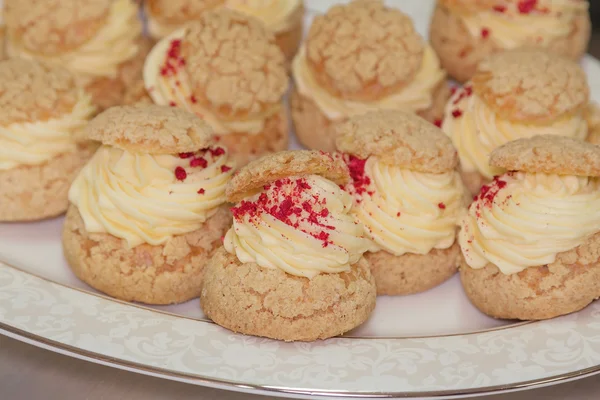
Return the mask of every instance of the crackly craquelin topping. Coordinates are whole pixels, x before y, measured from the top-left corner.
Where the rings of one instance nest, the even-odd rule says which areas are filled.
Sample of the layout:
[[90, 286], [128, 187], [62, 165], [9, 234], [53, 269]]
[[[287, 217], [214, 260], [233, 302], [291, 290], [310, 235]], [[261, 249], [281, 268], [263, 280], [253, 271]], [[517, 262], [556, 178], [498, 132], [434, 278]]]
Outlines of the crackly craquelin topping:
[[60, 117], [70, 112], [78, 99], [79, 90], [76, 85], [73, 77], [66, 69], [44, 65], [35, 62], [17, 59], [0, 62], [0, 125], [5, 126], [12, 123], [41, 121]]
[[398, 10], [385, 7], [380, 1], [360, 1], [345, 5], [333, 6], [325, 15], [316, 17], [308, 35], [306, 46], [306, 52], [308, 63], [313, 73], [322, 86], [336, 96], [356, 100], [368, 100], [380, 97], [397, 90], [412, 80], [422, 63], [424, 48], [423, 40], [415, 30], [410, 18]]
[[222, 9], [206, 13], [195, 23], [190, 25], [181, 43], [172, 45], [170, 60], [164, 72], [171, 73], [171, 67], [184, 66], [188, 74], [192, 92], [198, 94], [198, 101], [208, 106], [219, 115], [230, 117], [252, 113], [261, 113], [279, 103], [287, 88], [288, 81], [283, 54], [275, 42], [274, 36], [257, 20], [234, 11]]
[[169, 24], [178, 24], [197, 19], [206, 11], [223, 5], [226, 0], [146, 0], [147, 7], [152, 17], [161, 22]]
[[510, 120], [552, 119], [556, 116], [584, 106], [589, 102], [589, 89], [584, 71], [577, 63], [542, 51], [530, 50], [509, 51], [491, 56], [480, 64], [477, 71], [472, 80], [474, 92], [496, 111]]
[[5, 0], [5, 19], [9, 35], [14, 40], [19, 41], [24, 48], [32, 52], [48, 55], [56, 54], [78, 47], [94, 36], [106, 19], [113, 0]]

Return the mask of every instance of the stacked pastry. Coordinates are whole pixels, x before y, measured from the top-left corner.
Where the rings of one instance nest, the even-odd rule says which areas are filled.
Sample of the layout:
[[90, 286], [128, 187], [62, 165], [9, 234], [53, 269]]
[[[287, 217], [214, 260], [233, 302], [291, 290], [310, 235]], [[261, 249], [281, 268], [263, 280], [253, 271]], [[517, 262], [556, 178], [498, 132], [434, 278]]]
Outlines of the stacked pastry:
[[443, 66], [451, 77], [461, 82], [469, 80], [475, 73], [478, 63], [491, 54], [513, 49], [537, 47], [572, 59], [577, 61], [584, 55], [590, 38], [591, 26], [588, 10], [589, 4], [586, 0], [438, 0], [430, 26], [430, 35], [433, 46], [440, 57]]
[[275, 35], [276, 42], [287, 58], [291, 59], [297, 51], [302, 37], [304, 9], [302, 0], [147, 0], [145, 4], [149, 33], [154, 39], [159, 40], [169, 35], [186, 24], [200, 19], [205, 12], [219, 8], [226, 8], [240, 12], [258, 19], [265, 25], [267, 29]]
[[168, 304], [182, 302], [199, 296], [204, 266], [214, 251], [221, 243], [221, 238], [231, 223], [231, 217], [225, 202], [225, 187], [233, 171], [226, 152], [222, 147], [216, 146], [211, 129], [194, 115], [175, 108], [150, 106], [146, 107], [114, 107], [97, 116], [85, 130], [85, 138], [103, 143], [97, 152], [76, 178], [69, 192], [70, 205], [63, 229], [63, 244], [65, 256], [76, 275], [91, 286], [118, 299], [154, 304]]
[[354, 197], [356, 205], [353, 211], [358, 221], [364, 225], [366, 235], [374, 242], [366, 256], [376, 281], [378, 295], [403, 295], [421, 292], [441, 284], [456, 273], [459, 262], [459, 246], [455, 240], [459, 221], [467, 207], [469, 198], [457, 170], [458, 156], [450, 140], [438, 128], [417, 116], [397, 111], [380, 111], [353, 118], [338, 127], [337, 148], [345, 154], [353, 182], [346, 188]]
[[482, 186], [504, 171], [488, 164], [490, 153], [498, 147], [510, 141], [542, 134], [559, 135], [585, 140], [588, 136], [589, 90], [585, 74], [581, 67], [573, 61], [538, 50], [529, 49], [509, 51], [491, 56], [481, 63], [471, 81], [453, 94], [446, 107], [443, 129], [451, 138], [459, 153], [464, 182], [474, 195]]
[[215, 11], [203, 13], [198, 20], [177, 31], [159, 42], [151, 51], [144, 65], [144, 81], [147, 93], [155, 104], [179, 107], [196, 114], [209, 124], [240, 165], [267, 153], [286, 149], [288, 145], [288, 121], [283, 99], [288, 83], [284, 56], [276, 45], [273, 35], [257, 20], [234, 11], [220, 9]]
[[82, 140], [80, 133], [95, 112], [91, 97], [84, 89], [76, 84], [75, 77], [64, 68], [43, 65], [33, 61], [15, 59], [0, 62], [0, 221], [33, 221], [56, 216], [65, 212], [68, 205], [67, 194], [71, 183], [83, 165], [93, 155], [96, 145]]
[[377, 110], [404, 110], [416, 113], [433, 122], [441, 119], [449, 91], [438, 57], [415, 30], [411, 19], [399, 10], [386, 7], [380, 1], [356, 1], [346, 5], [338, 5], [331, 8], [326, 14], [316, 17], [308, 33], [308, 37], [293, 62], [293, 76], [296, 85], [291, 100], [292, 115], [296, 134], [301, 143], [307, 147], [327, 151], [334, 150], [335, 135], [333, 126], [351, 117]]
[[7, 36], [6, 49], [8, 57], [32, 59], [64, 67], [74, 73], [80, 82], [93, 95], [95, 103], [103, 109], [122, 102], [126, 88], [140, 77], [142, 62], [149, 47], [147, 40], [142, 37], [142, 26], [138, 16], [138, 5], [132, 0], [5, 0], [4, 16]]

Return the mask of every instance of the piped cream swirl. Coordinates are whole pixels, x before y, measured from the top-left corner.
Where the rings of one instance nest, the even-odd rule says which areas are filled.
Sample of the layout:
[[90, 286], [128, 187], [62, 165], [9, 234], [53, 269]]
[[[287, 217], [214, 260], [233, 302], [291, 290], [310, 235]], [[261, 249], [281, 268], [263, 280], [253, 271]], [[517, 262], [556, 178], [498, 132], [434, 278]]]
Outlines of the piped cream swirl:
[[502, 170], [489, 165], [489, 157], [492, 151], [498, 147], [516, 139], [532, 137], [538, 135], [560, 135], [584, 140], [588, 134], [588, 125], [582, 112], [561, 117], [547, 124], [515, 122], [501, 118], [482, 101], [473, 91], [468, 84], [466, 87], [457, 91], [451, 98], [446, 108], [442, 129], [451, 139], [459, 154], [462, 169], [466, 172], [477, 172], [489, 179], [503, 172]]
[[264, 268], [280, 269], [289, 274], [302, 277], [312, 278], [322, 273], [337, 273], [347, 271], [357, 262], [370, 245], [370, 241], [363, 236], [363, 227], [356, 223], [350, 212], [352, 205], [352, 197], [332, 182], [319, 176], [312, 175], [304, 178], [289, 178], [278, 181], [268, 186], [261, 192], [241, 202], [233, 209], [234, 217], [233, 227], [227, 233], [224, 240], [225, 249], [231, 254], [235, 254], [241, 263], [256, 263]]
[[427, 254], [433, 249], [446, 249], [454, 244], [459, 221], [466, 210], [465, 197], [465, 190], [459, 174], [455, 171], [439, 174], [431, 174], [408, 170], [382, 163], [375, 157], [371, 157], [366, 161], [364, 173], [370, 186], [364, 188], [362, 195], [357, 196], [358, 201], [354, 211], [359, 221], [364, 224], [366, 232], [376, 245], [372, 251], [383, 250], [398, 256], [408, 253]]
[[481, 193], [470, 207], [468, 214], [461, 223], [459, 241], [467, 266], [476, 269], [483, 268], [489, 263], [497, 266], [503, 274], [512, 274], [520, 272], [529, 267], [537, 267], [553, 263], [556, 259], [557, 254], [576, 248], [600, 230], [600, 182], [598, 178], [538, 174], [518, 172], [505, 174], [488, 186], [484, 186]]
[[81, 90], [77, 102], [71, 112], [61, 117], [42, 121], [16, 123], [0, 127], [0, 171], [12, 169], [21, 166], [27, 166], [38, 165], [48, 161], [61, 154], [75, 152], [77, 148], [76, 134], [85, 127], [95, 112], [95, 108], [92, 102], [91, 96]]
[[138, 18], [138, 10], [133, 0], [115, 0], [111, 6], [106, 24], [101, 28], [93, 38], [78, 48], [67, 53], [55, 56], [47, 56], [30, 52], [24, 49], [16, 47], [8, 40], [7, 45], [7, 51], [10, 57], [16, 57], [41, 60], [53, 64], [57, 64], [77, 73], [83, 84], [87, 80], [94, 78], [105, 77], [113, 78], [117, 77], [121, 65], [136, 56], [139, 50], [138, 40], [142, 32], [142, 26]]
[[485, 29], [489, 34], [488, 39], [492, 40], [502, 48], [509, 49], [536, 44], [546, 46], [556, 39], [569, 36], [574, 28], [574, 20], [577, 15], [587, 12], [589, 5], [587, 1], [559, 0], [538, 0], [535, 8], [526, 12], [520, 12], [518, 4], [511, 4], [504, 7], [462, 15], [461, 17], [470, 33], [473, 37], [480, 37]]
[[[125, 240], [130, 248], [145, 243], [152, 245], [161, 245], [173, 236], [185, 234], [201, 228], [204, 222], [214, 214], [219, 206], [225, 203], [225, 187], [233, 171], [229, 167], [227, 154], [223, 153], [213, 156], [210, 151], [200, 151], [191, 156], [137, 154], [103, 145], [80, 173], [74, 182], [69, 192], [69, 200], [78, 208], [84, 222], [86, 230], [91, 233], [107, 233]], [[205, 160], [201, 163], [191, 164], [193, 159]]]
[[426, 110], [433, 104], [434, 91], [446, 76], [441, 66], [439, 59], [431, 47], [426, 46], [421, 67], [414, 79], [398, 93], [370, 102], [363, 102], [347, 100], [336, 97], [320, 86], [309, 67], [305, 49], [303, 45], [298, 54], [293, 61], [292, 68], [294, 79], [299, 93], [315, 102], [321, 111], [331, 120], [338, 120], [366, 113], [372, 111], [391, 109], [392, 110], [404, 110], [415, 112]]
[[[157, 43], [150, 53], [145, 62], [143, 74], [145, 87], [155, 104], [169, 106], [176, 106], [198, 115], [211, 126], [216, 134], [223, 135], [231, 133], [244, 133], [257, 134], [263, 131], [267, 119], [263, 115], [254, 117], [250, 116], [246, 119], [240, 121], [232, 120], [226, 121], [219, 118], [213, 113], [201, 105], [193, 94], [189, 78], [184, 67], [185, 61], [180, 57], [179, 50], [181, 41], [185, 35], [186, 29], [182, 28]], [[280, 110], [276, 107], [273, 114]]]

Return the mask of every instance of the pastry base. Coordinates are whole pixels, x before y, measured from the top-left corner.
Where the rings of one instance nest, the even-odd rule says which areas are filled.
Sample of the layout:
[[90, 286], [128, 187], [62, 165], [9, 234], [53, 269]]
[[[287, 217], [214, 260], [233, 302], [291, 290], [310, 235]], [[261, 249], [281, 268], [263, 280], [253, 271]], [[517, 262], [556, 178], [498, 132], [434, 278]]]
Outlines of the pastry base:
[[375, 307], [376, 295], [375, 282], [370, 272], [368, 263], [362, 258], [349, 272], [334, 274], [320, 274], [311, 280], [290, 275], [278, 269], [265, 269], [253, 263], [240, 264], [236, 256], [227, 253], [222, 247], [215, 255], [207, 267], [201, 297], [201, 306], [204, 311], [215, 323], [235, 332], [287, 341], [311, 341], [333, 337], [344, 333], [362, 324], [369, 316]]
[[[336, 121], [330, 120], [318, 107], [314, 101], [302, 95], [293, 86], [290, 97], [292, 118], [294, 125], [296, 135], [301, 144], [310, 149], [315, 149], [330, 152], [336, 150], [335, 143], [335, 126], [344, 120]], [[416, 114], [433, 123], [443, 118], [445, 106], [450, 96], [450, 89], [444, 80], [435, 90], [433, 98], [433, 103], [431, 107]]]
[[231, 217], [227, 206], [223, 206], [198, 230], [188, 234], [174, 237], [163, 245], [157, 246], [143, 244], [131, 249], [126, 248], [126, 242], [109, 234], [87, 232], [77, 207], [71, 205], [67, 213], [64, 225], [62, 238], [64, 254], [71, 268], [77, 277], [92, 287], [117, 299], [159, 305], [164, 305], [184, 302], [199, 296], [205, 266], [214, 252], [221, 244], [221, 238], [231, 224]]
[[72, 182], [85, 164], [91, 157], [98, 146], [91, 144], [81, 144], [76, 152], [63, 154], [58, 156], [43, 164], [34, 166], [23, 166], [0, 172], [0, 221], [8, 222], [40, 220], [57, 216], [64, 213], [68, 207], [68, 192]]
[[376, 282], [378, 295], [408, 295], [422, 292], [438, 286], [450, 278], [457, 272], [460, 261], [460, 249], [456, 241], [449, 249], [435, 249], [424, 255], [407, 253], [401, 256], [396, 256], [384, 251], [373, 253], [366, 253], [365, 257], [371, 266], [371, 270]]
[[[437, 4], [430, 27], [430, 39], [433, 47], [439, 56], [442, 66], [449, 74], [453, 78], [461, 83], [468, 81], [475, 73], [478, 63], [490, 54], [504, 50], [497, 47], [490, 38], [475, 37], [471, 36], [461, 19], [445, 6]], [[586, 52], [591, 33], [591, 23], [588, 15], [583, 15], [575, 21], [575, 28], [572, 34], [568, 37], [554, 41], [548, 48], [552, 51], [578, 61]]]
[[465, 292], [473, 304], [482, 312], [492, 317], [502, 319], [533, 320], [549, 319], [581, 310], [600, 296], [600, 234], [596, 234], [585, 243], [577, 248], [558, 254], [555, 262], [548, 265], [528, 268], [518, 274], [504, 275], [494, 264], [489, 264], [482, 269], [473, 269], [467, 266], [464, 257], [461, 261], [460, 274]]

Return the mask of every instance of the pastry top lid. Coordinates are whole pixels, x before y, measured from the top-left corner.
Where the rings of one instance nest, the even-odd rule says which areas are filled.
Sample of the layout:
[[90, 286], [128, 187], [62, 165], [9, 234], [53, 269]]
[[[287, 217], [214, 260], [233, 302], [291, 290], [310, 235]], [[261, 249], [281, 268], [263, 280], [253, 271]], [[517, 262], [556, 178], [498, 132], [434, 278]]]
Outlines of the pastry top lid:
[[115, 0], [5, 0], [4, 17], [8, 36], [11, 42], [31, 52], [46, 55], [58, 55], [76, 49], [94, 37], [106, 21], [112, 4]]
[[227, 200], [231, 202], [237, 202], [259, 191], [266, 185], [277, 180], [293, 176], [319, 175], [338, 184], [346, 184], [349, 180], [349, 172], [341, 157], [335, 157], [328, 153], [311, 150], [304, 150], [294, 151], [290, 150], [267, 155], [250, 163], [236, 172], [226, 189]]
[[[524, 15], [534, 13], [543, 13], [547, 12], [547, 4], [552, 2], [552, 0], [533, 1], [531, 0], [438, 0], [439, 4], [456, 11], [467, 13], [469, 12], [490, 11], [501, 14], [509, 12]], [[565, 3], [572, 3], [587, 6], [587, 0], [569, 0]]]
[[421, 66], [424, 52], [424, 41], [416, 31], [410, 18], [397, 9], [387, 7], [379, 0], [358, 0], [346, 5], [337, 5], [329, 9], [327, 13], [316, 17], [310, 28], [305, 46], [308, 65], [319, 84], [333, 95], [345, 99], [366, 101], [379, 99], [401, 89], [413, 80]]
[[490, 165], [512, 171], [521, 171], [535, 173], [582, 176], [600, 176], [600, 147], [577, 139], [553, 135], [539, 135], [531, 138], [515, 140], [500, 147], [492, 152], [490, 158]]
[[387, 110], [368, 113], [351, 119], [339, 125], [336, 129], [337, 134], [336, 143], [338, 150], [355, 156], [362, 159], [375, 156], [384, 163], [416, 171], [428, 173], [442, 173], [450, 171], [456, 168], [458, 164], [458, 154], [451, 141], [440, 129], [427, 121], [411, 113], [400, 111]]
[[216, 7], [224, 5], [225, 0], [145, 0], [146, 8], [151, 16], [157, 20], [170, 24], [180, 24], [197, 19], [205, 12]]
[[241, 13], [223, 8], [204, 13], [198, 20], [188, 25], [181, 43], [181, 52], [192, 90], [198, 102], [203, 103], [222, 117], [235, 118], [249, 114], [259, 114], [272, 107], [280, 104], [287, 89], [288, 81], [284, 55], [276, 43], [274, 36], [259, 20]]
[[87, 125], [84, 134], [88, 139], [93, 140], [131, 152], [153, 154], [172, 154], [192, 152], [209, 147], [214, 144], [213, 132], [209, 125], [193, 114], [178, 108], [153, 105], [147, 106], [122, 106], [110, 108], [100, 114]]
[[521, 49], [495, 54], [480, 63], [472, 81], [474, 93], [480, 98], [495, 112], [502, 117], [514, 121], [541, 122], [550, 121], [569, 113], [583, 110], [589, 102], [589, 90], [585, 73], [581, 67], [573, 61], [541, 50]]
[[80, 90], [76, 84], [74, 76], [64, 68], [42, 64], [38, 62], [21, 59], [13, 59], [0, 62], [0, 125], [4, 126], [14, 123], [43, 121], [54, 118], [58, 118], [72, 111], [79, 97]]

